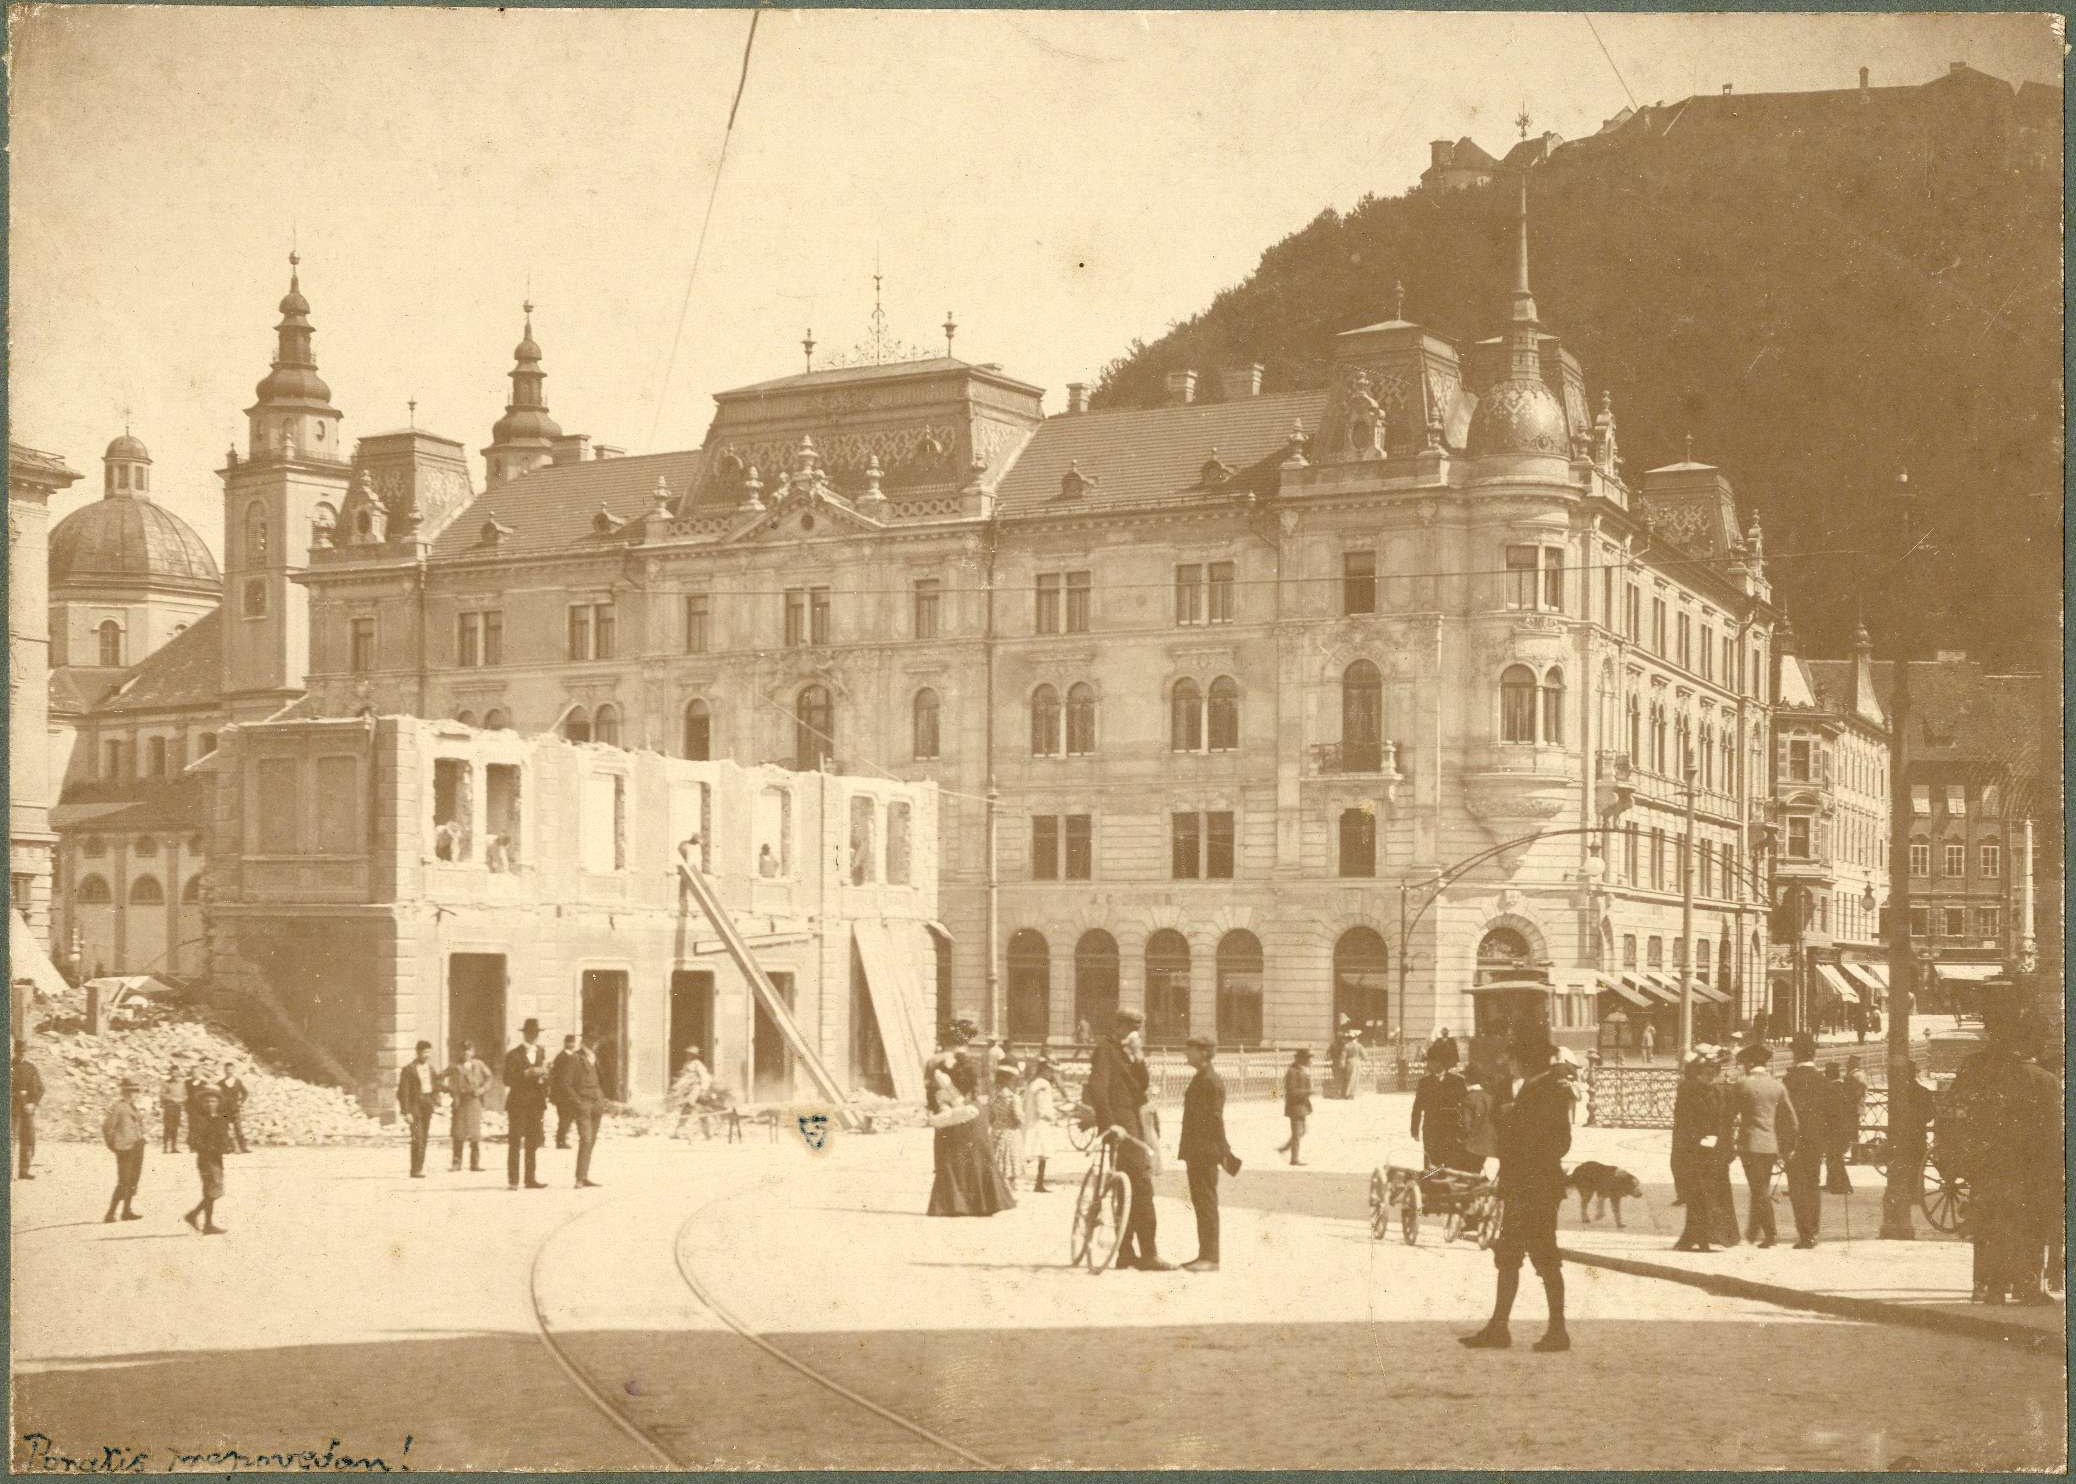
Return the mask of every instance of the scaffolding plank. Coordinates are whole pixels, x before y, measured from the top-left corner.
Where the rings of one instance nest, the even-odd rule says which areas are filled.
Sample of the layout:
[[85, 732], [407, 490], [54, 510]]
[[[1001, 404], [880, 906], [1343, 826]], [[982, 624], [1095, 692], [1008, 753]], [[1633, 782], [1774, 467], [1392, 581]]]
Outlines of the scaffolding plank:
[[921, 1066], [929, 1052], [920, 986], [912, 954], [902, 952], [888, 923], [877, 920], [854, 922], [853, 932], [869, 995], [887, 1057], [897, 1097], [915, 1102], [925, 1099]]

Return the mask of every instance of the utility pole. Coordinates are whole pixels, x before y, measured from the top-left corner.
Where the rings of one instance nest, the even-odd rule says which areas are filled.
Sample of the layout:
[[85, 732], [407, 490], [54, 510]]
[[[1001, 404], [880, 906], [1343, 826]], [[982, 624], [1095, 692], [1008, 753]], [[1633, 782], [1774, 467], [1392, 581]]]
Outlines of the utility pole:
[[1693, 1047], [1692, 979], [1695, 961], [1693, 926], [1695, 884], [1696, 760], [1690, 744], [1683, 758], [1685, 825], [1681, 855], [1682, 897], [1682, 960], [1680, 968], [1679, 1041], [1682, 1065]]
[[[1892, 673], [1890, 713], [1890, 811], [1888, 956], [1887, 1083], [1890, 1162], [1884, 1194], [1881, 1239], [1914, 1240], [1914, 1212], [1921, 1202], [1924, 1148], [1910, 1053], [1910, 1024], [1917, 969], [1911, 946], [1911, 912], [1909, 899], [1911, 795], [1907, 772], [1907, 734], [1910, 712], [1909, 646], [1898, 603], [1891, 607]], [[1916, 540], [1916, 503], [1905, 472], [1895, 482], [1898, 524], [1906, 563]], [[1888, 587], [1893, 594], [1908, 590], [1899, 573], [1891, 573]]]

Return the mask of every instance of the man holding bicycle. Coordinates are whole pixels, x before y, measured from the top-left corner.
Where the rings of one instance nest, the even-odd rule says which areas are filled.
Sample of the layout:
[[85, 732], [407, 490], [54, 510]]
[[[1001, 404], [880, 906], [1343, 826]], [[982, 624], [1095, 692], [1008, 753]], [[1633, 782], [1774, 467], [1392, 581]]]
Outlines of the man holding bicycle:
[[1144, 1018], [1135, 1010], [1121, 1009], [1116, 1013], [1116, 1034], [1102, 1038], [1096, 1048], [1084, 1097], [1094, 1114], [1099, 1136], [1115, 1133], [1117, 1167], [1130, 1181], [1133, 1207], [1116, 1262], [1117, 1268], [1172, 1272], [1174, 1265], [1158, 1258], [1149, 1147], [1145, 1144], [1142, 1111], [1147, 1101], [1150, 1078], [1139, 1037]]

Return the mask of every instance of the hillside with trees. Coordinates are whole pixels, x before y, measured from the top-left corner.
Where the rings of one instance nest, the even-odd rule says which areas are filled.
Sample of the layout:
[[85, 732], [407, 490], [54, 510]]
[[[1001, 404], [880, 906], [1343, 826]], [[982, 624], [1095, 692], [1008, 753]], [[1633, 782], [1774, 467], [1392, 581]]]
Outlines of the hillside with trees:
[[[1850, 94], [1774, 95], [1772, 107], [1697, 109], [1678, 127], [1638, 127], [1565, 146], [1530, 173], [1532, 276], [1542, 318], [1583, 361], [1593, 404], [1612, 392], [1627, 477], [1679, 458], [1690, 434], [1695, 458], [1720, 465], [1765, 526], [1770, 573], [1806, 652], [1844, 653], [1861, 612], [1884, 645], [1898, 622], [1921, 648], [1965, 648], [1995, 664], [2060, 668], [2063, 358], [2060, 93], [2027, 89], [2029, 102], [2052, 105], [2052, 144], [2019, 119], [2007, 85], [1972, 73], [1969, 83], [1888, 90], [1880, 127], [1831, 103]], [[1268, 391], [1324, 384], [1336, 332], [1388, 318], [1402, 282], [1405, 317], [1464, 344], [1501, 331], [1510, 283], [1516, 176], [1484, 186], [1367, 198], [1345, 215], [1329, 211], [1266, 251], [1252, 275], [1152, 344], [1137, 344], [1105, 370], [1092, 401], [1099, 407], [1158, 402], [1167, 370], [1194, 367], [1216, 397], [1216, 368], [1261, 360]], [[1895, 582], [1888, 496], [1905, 469], [1936, 528], [1929, 549]]]

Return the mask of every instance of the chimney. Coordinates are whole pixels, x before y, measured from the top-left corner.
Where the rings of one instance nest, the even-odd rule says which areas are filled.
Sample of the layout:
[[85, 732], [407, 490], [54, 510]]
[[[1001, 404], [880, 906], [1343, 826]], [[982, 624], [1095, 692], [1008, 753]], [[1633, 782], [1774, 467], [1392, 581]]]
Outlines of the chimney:
[[1083, 382], [1067, 383], [1067, 403], [1066, 412], [1070, 415], [1077, 415], [1087, 411], [1087, 384]]
[[1870, 72], [1868, 67], [1862, 65], [1859, 69], [1859, 88], [1864, 91], [1870, 87]]
[[1263, 366], [1261, 362], [1253, 362], [1241, 367], [1224, 369], [1220, 373], [1222, 393], [1226, 401], [1235, 401], [1259, 395], [1261, 389]]
[[1447, 140], [1431, 141], [1431, 168], [1439, 170], [1449, 167], [1452, 162], [1453, 152], [1453, 144]]
[[1193, 403], [1198, 372], [1188, 369], [1169, 371], [1165, 379], [1169, 405], [1185, 405]]
[[582, 434], [568, 434], [554, 439], [552, 445], [552, 463], [560, 465], [584, 461], [588, 457], [589, 436]]
[[1734, 89], [1731, 83], [1726, 82], [1721, 87], [1722, 94], [1726, 95], [1730, 95]]
[[602, 460], [622, 457], [626, 454], [624, 449], [616, 446], [601, 444], [592, 445], [591, 456], [594, 460]]

